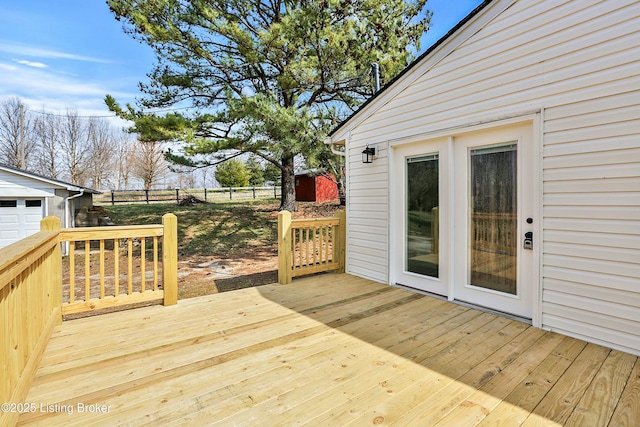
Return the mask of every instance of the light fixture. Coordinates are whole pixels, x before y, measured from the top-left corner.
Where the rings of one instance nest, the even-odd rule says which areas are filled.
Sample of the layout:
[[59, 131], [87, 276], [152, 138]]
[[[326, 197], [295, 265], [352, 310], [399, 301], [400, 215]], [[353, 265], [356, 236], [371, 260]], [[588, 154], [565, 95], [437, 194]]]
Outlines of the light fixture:
[[362, 152], [362, 162], [366, 164], [372, 163], [373, 162], [373, 158], [375, 155], [375, 151], [376, 153], [375, 147], [370, 147], [367, 145], [365, 149]]

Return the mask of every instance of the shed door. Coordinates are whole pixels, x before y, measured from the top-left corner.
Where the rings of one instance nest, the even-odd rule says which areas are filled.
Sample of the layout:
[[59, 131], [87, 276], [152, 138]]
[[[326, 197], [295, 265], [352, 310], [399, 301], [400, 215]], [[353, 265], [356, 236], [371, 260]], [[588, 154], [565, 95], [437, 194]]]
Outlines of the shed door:
[[0, 200], [0, 247], [4, 247], [39, 231], [40, 227], [40, 222], [43, 217], [44, 207], [44, 199], [10, 199], [4, 198]]

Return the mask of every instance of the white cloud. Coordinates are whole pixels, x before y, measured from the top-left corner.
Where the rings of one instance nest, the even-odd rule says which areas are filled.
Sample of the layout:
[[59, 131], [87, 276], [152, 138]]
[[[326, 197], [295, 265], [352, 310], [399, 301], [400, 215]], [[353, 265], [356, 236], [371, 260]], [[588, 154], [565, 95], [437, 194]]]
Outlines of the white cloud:
[[19, 97], [30, 109], [57, 114], [64, 114], [69, 109], [75, 111], [84, 116], [111, 116], [104, 102], [104, 97], [108, 93], [124, 103], [133, 101], [139, 94], [125, 92], [109, 87], [110, 82], [90, 81], [66, 74], [61, 74], [46, 68], [31, 67], [19, 67], [13, 64], [0, 62], [0, 99], [12, 97]]
[[62, 59], [98, 63], [110, 63], [113, 62], [102, 58], [98, 58], [57, 51], [55, 50], [41, 48], [32, 46], [17, 44], [5, 41], [0, 41], [0, 52], [9, 53], [15, 55], [43, 58]]
[[36, 62], [24, 60], [13, 60], [19, 64], [24, 65], [31, 67], [38, 68], [46, 68], [50, 67], [48, 65], [41, 62]]

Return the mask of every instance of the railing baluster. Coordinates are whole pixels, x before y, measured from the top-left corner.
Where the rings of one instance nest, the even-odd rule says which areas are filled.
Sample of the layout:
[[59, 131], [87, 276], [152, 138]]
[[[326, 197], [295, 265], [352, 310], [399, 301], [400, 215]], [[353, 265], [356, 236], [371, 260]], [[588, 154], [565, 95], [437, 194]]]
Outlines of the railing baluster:
[[[294, 246], [293, 244], [293, 265], [294, 269], [299, 267], [299, 263], [301, 263], [300, 252], [301, 248], [299, 247], [300, 245], [299, 241], [300, 239], [300, 229], [292, 229]], [[296, 261], [296, 260], [296, 255], [298, 259], [298, 261]]]
[[310, 257], [309, 253], [310, 243], [310, 233], [311, 229], [310, 227], [306, 227], [305, 229], [306, 233], [305, 238], [306, 238], [305, 243], [305, 266], [308, 266]]
[[315, 227], [313, 227], [312, 232], [313, 245], [312, 246], [312, 253], [313, 255], [312, 260], [314, 265], [317, 264], [316, 242], [317, 238], [317, 228]]
[[84, 302], [89, 301], [90, 297], [90, 240], [85, 240], [85, 258], [84, 256], [85, 264], [85, 297]]
[[119, 244], [120, 238], [114, 238], [114, 296], [117, 297], [119, 296], [119, 278], [120, 280], [119, 263], [120, 253], [119, 248]]
[[146, 285], [145, 280], [146, 282], [146, 255], [145, 251], [146, 243], [146, 238], [142, 236], [141, 240], [140, 251], [141, 257], [140, 255], [141, 261], [141, 293], [145, 292]]
[[69, 303], [75, 303], [75, 241], [69, 241], [69, 263], [70, 277], [69, 298]]
[[323, 243], [322, 243], [324, 255], [324, 260], [325, 264], [329, 262], [329, 229], [330, 228], [325, 225], [322, 229], [322, 239]]
[[158, 237], [154, 235], [153, 240], [153, 287], [154, 291], [158, 291]]
[[132, 257], [133, 247], [133, 242], [132, 238], [128, 238], [128, 295], [132, 295], [132, 279], [133, 261]]
[[100, 298], [103, 299], [105, 298], [105, 274], [104, 270], [105, 260], [105, 246], [104, 239], [100, 239], [99, 243], [100, 247]]

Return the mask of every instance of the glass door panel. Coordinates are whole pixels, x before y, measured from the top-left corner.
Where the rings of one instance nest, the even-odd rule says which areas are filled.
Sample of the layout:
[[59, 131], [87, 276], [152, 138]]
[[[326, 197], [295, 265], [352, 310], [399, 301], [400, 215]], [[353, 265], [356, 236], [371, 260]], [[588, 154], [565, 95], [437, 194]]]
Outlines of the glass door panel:
[[514, 295], [517, 293], [517, 255], [518, 251], [517, 218], [517, 145], [513, 144], [493, 146], [471, 149], [469, 164], [469, 234], [469, 276], [468, 281], [470, 285]]
[[439, 163], [438, 154], [407, 158], [407, 180], [406, 187], [407, 191], [406, 222], [406, 256], [405, 265], [406, 271], [437, 278], [439, 278]]

